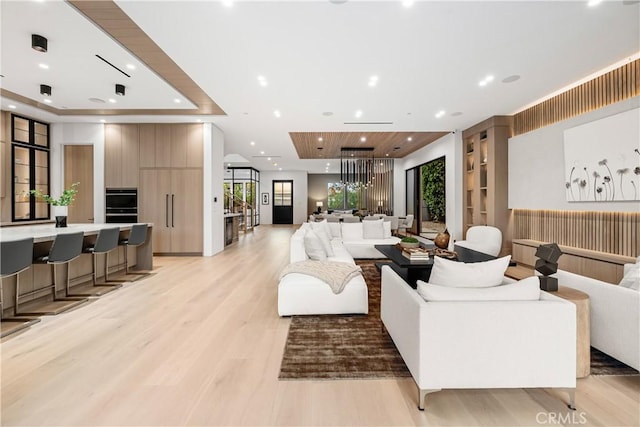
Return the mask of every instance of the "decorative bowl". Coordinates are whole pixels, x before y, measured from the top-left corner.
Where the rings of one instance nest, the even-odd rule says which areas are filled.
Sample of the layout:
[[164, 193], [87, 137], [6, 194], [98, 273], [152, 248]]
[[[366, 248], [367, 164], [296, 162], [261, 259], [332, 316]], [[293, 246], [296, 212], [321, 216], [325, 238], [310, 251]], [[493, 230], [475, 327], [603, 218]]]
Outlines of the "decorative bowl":
[[418, 248], [419, 246], [419, 242], [402, 242], [401, 240], [400, 245], [400, 246], [407, 249], [412, 248]]

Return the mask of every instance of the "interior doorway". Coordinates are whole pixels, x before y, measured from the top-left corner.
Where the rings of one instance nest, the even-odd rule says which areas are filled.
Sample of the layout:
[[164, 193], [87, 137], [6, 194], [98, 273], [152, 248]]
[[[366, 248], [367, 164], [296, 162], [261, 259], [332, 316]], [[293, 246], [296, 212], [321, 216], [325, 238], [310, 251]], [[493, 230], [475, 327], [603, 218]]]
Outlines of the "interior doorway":
[[293, 180], [279, 180], [273, 182], [272, 192], [273, 196], [272, 224], [293, 224]]
[[93, 174], [93, 145], [64, 145], [64, 188], [69, 188], [72, 183], [79, 182], [78, 192], [74, 202], [69, 206], [68, 213], [68, 222], [73, 223], [94, 223], [94, 189]]
[[440, 157], [406, 171], [407, 185], [407, 214], [414, 214], [414, 220], [411, 233], [427, 238], [432, 239], [439, 233], [446, 229], [446, 214], [445, 157]]

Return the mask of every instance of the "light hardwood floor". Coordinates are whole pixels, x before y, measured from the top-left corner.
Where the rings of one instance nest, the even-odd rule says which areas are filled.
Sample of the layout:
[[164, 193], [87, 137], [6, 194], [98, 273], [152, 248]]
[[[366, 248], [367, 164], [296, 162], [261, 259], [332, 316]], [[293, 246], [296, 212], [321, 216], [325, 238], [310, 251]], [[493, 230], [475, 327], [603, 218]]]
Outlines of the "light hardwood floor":
[[1, 425], [130, 426], [191, 425], [387, 425], [514, 426], [557, 425], [559, 420], [568, 425], [639, 425], [640, 377], [592, 376], [578, 381], [576, 413], [565, 408], [566, 395], [554, 390], [448, 390], [428, 396], [426, 412], [417, 411], [417, 390], [412, 379], [309, 381], [278, 381], [278, 372], [290, 321], [277, 315], [277, 278], [288, 259], [288, 240], [294, 228], [286, 226], [261, 226], [216, 257], [157, 257], [155, 275], [124, 287], [76, 310], [47, 318], [20, 335], [3, 339], [1, 346]]

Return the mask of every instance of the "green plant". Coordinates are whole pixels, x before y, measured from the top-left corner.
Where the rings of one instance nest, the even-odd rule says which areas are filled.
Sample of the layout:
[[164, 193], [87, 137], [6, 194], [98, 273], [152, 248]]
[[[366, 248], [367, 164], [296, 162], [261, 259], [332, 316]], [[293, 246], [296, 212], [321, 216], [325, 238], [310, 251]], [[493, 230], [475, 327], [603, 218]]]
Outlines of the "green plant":
[[69, 189], [65, 189], [62, 193], [59, 198], [56, 199], [47, 194], [43, 194], [40, 190], [36, 189], [29, 192], [37, 198], [41, 198], [46, 202], [53, 206], [68, 206], [75, 200], [75, 196], [78, 192], [79, 182], [74, 182]]
[[422, 167], [423, 191], [423, 199], [425, 202], [432, 220], [436, 222], [446, 222], [445, 175], [445, 158], [443, 157], [428, 163]]
[[401, 240], [401, 242], [408, 243], [416, 243], [420, 242], [416, 238], [407, 236], [408, 237], [403, 237]]

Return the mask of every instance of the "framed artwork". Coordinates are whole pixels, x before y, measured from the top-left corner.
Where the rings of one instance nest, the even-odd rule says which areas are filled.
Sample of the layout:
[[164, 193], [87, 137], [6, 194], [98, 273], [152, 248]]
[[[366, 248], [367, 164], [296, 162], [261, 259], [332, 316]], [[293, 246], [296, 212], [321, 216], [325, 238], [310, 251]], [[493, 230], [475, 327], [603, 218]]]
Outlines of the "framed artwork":
[[269, 193], [261, 193], [262, 201], [262, 205], [268, 205], [269, 203]]
[[567, 202], [601, 202], [636, 201], [640, 200], [640, 108], [625, 112], [569, 129], [564, 132], [565, 182], [566, 198]]

